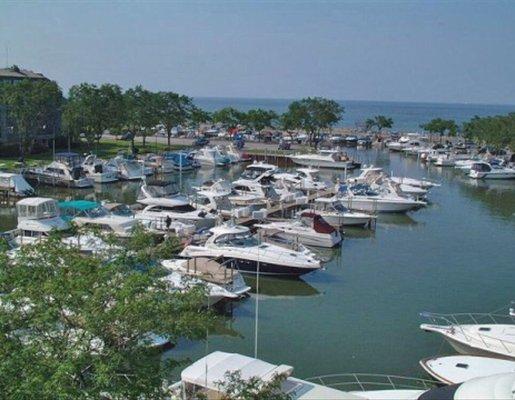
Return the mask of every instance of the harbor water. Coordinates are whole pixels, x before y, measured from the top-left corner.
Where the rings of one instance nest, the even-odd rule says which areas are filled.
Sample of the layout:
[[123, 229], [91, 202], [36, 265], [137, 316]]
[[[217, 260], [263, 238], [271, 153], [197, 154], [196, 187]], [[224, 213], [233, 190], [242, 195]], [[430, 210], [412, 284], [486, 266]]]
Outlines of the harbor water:
[[[293, 280], [260, 277], [260, 293], [255, 292], [256, 278], [245, 277], [254, 289], [250, 297], [234, 303], [225, 310], [226, 327], [210, 334], [207, 342], [183, 342], [166, 353], [165, 357], [196, 359], [215, 349], [254, 355], [256, 313], [256, 298], [259, 302], [257, 356], [269, 362], [294, 366], [296, 377], [308, 377], [324, 374], [358, 372], [420, 376], [424, 375], [418, 365], [420, 359], [438, 354], [453, 353], [439, 336], [422, 332], [418, 327], [423, 321], [419, 315], [422, 311], [447, 312], [489, 312], [514, 300], [515, 261], [515, 181], [488, 182], [471, 180], [452, 168], [445, 169], [424, 165], [415, 159], [381, 150], [354, 150], [350, 152], [363, 163], [377, 165], [396, 175], [430, 179], [442, 185], [431, 190], [428, 207], [405, 215], [380, 215], [375, 230], [346, 229], [345, 239], [339, 248], [319, 251], [329, 260], [324, 270]], [[140, 182], [121, 182], [88, 190], [74, 190], [38, 187], [38, 195], [60, 198], [83, 198], [134, 203]], [[237, 179], [245, 166], [239, 165], [228, 169], [203, 169], [169, 177], [180, 183], [185, 191], [206, 180], [214, 178]], [[15, 228], [16, 218], [14, 208], [0, 208], [0, 230]], [[331, 172], [325, 172], [327, 178], [335, 178]]]

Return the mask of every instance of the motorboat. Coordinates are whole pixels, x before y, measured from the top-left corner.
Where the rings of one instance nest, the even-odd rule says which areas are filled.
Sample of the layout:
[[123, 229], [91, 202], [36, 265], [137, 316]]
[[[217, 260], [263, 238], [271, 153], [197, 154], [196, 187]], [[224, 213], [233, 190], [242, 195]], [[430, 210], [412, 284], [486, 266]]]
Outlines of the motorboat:
[[25, 197], [34, 195], [35, 192], [33, 187], [27, 182], [21, 174], [12, 173], [8, 172], [0, 172], [0, 192], [6, 194], [10, 197]]
[[267, 163], [262, 161], [254, 161], [253, 163], [247, 166], [241, 175], [241, 179], [252, 180], [257, 182], [261, 182], [265, 178], [270, 178], [274, 173], [278, 171], [278, 167], [276, 165]]
[[167, 275], [159, 279], [168, 284], [171, 291], [187, 292], [195, 287], [204, 287], [206, 292], [206, 298], [204, 305], [208, 307], [214, 305], [223, 300], [233, 300], [239, 297], [235, 294], [216, 284], [209, 282], [204, 282], [203, 280], [190, 276], [184, 275], [176, 271], [172, 271]]
[[172, 165], [173, 170], [184, 171], [189, 171], [194, 169], [200, 166], [194, 161], [192, 156], [188, 153], [184, 152], [165, 152], [161, 155]]
[[56, 153], [56, 160], [44, 167], [27, 168], [23, 173], [23, 174], [27, 179], [36, 181], [47, 185], [74, 188], [89, 188], [93, 187], [93, 180], [87, 177], [84, 170], [80, 164], [80, 161], [70, 163], [64, 160], [74, 160], [73, 155], [79, 155], [75, 153]]
[[61, 241], [65, 244], [72, 248], [76, 248], [81, 252], [86, 254], [103, 255], [118, 247], [109, 244], [96, 235], [87, 233], [62, 238]]
[[91, 178], [95, 183], [109, 183], [118, 181], [118, 171], [114, 168], [107, 165], [104, 161], [99, 159], [94, 154], [90, 154], [86, 156], [81, 165], [85, 172], [87, 176]]
[[85, 227], [98, 228], [105, 232], [114, 234], [119, 237], [129, 237], [138, 221], [133, 216], [127, 216], [115, 215], [111, 213], [99, 203], [93, 201], [81, 200], [72, 200], [59, 202], [59, 207], [61, 214], [65, 219], [74, 223], [80, 227]]
[[217, 180], [213, 181], [206, 181], [201, 186], [194, 188], [196, 190], [194, 194], [190, 196], [190, 204], [196, 208], [212, 213], [217, 213], [227, 218], [238, 218], [249, 217], [252, 211], [254, 211], [254, 207], [248, 206], [236, 207], [232, 205], [229, 199], [230, 195], [237, 195], [230, 186], [226, 184], [224, 180]]
[[283, 181], [291, 187], [291, 188], [303, 191], [304, 192], [309, 192], [327, 190], [329, 186], [319, 178], [319, 170], [314, 168], [308, 167], [310, 168], [298, 168], [294, 173], [286, 172], [278, 172], [273, 174], [273, 179]]
[[313, 206], [309, 211], [319, 215], [332, 226], [338, 229], [340, 229], [345, 226], [371, 226], [377, 217], [374, 215], [366, 213], [354, 211], [349, 209], [344, 206], [338, 197], [334, 196], [330, 198], [319, 198], [315, 199]]
[[137, 161], [133, 159], [129, 159], [121, 155], [119, 155], [108, 161], [107, 166], [112, 169], [117, 171], [119, 179], [126, 180], [141, 180], [146, 176], [144, 166]]
[[481, 161], [480, 159], [467, 159], [465, 160], [457, 160], [455, 163], [454, 168], [462, 171], [467, 174], [469, 174], [471, 167], [475, 164]]
[[386, 144], [387, 148], [391, 151], [395, 151], [398, 152], [402, 151], [405, 147], [407, 147], [410, 141], [413, 137], [413, 133], [411, 136], [402, 136], [396, 141], [392, 141]]
[[227, 157], [230, 161], [231, 164], [242, 162], [243, 160], [241, 153], [237, 150], [233, 144], [228, 144], [230, 145], [219, 147], [219, 149], [220, 153]]
[[235, 180], [232, 185], [235, 193], [228, 198], [232, 205], [240, 206], [257, 205], [255, 204], [265, 205], [279, 201], [281, 197], [271, 185], [266, 185], [259, 183], [254, 180], [242, 179]]
[[309, 166], [319, 168], [341, 169], [350, 170], [361, 167], [361, 164], [353, 160], [338, 149], [333, 149], [329, 150], [319, 150], [318, 153], [300, 154], [290, 155], [289, 158], [296, 164], [304, 166]]
[[401, 185], [403, 184], [423, 189], [430, 189], [434, 187], [438, 187], [441, 185], [425, 179], [418, 179], [406, 177], [402, 177], [392, 176], [389, 178], [394, 182]]
[[33, 197], [20, 200], [16, 203], [17, 215], [17, 229], [18, 233], [15, 237], [15, 241], [16, 245], [30, 244], [38, 241], [46, 237], [53, 231], [61, 231], [69, 229], [69, 224], [61, 217], [57, 203], [54, 199], [38, 197]]
[[483, 313], [440, 314], [424, 312], [420, 314], [424, 318], [429, 319], [431, 323], [425, 323], [420, 325], [421, 329], [427, 332], [433, 332], [442, 335], [456, 351], [460, 354], [499, 358], [511, 360], [515, 360], [515, 324], [513, 324], [513, 318], [509, 313], [505, 314]]
[[201, 257], [189, 259], [162, 260], [161, 264], [167, 271], [174, 271], [182, 275], [196, 278], [208, 283], [216, 284], [238, 297], [244, 296], [250, 291], [251, 287], [246, 284], [242, 275], [234, 268], [227, 268], [224, 264], [212, 259]]
[[453, 356], [432, 357], [421, 360], [420, 365], [430, 376], [447, 385], [452, 385], [461, 383], [473, 379], [496, 374], [515, 373], [515, 361], [495, 358], [484, 357], [465, 355], [451, 355]]
[[210, 229], [211, 235], [202, 246], [190, 245], [184, 248], [180, 255], [184, 257], [197, 257], [220, 258], [224, 260], [234, 260], [233, 265], [242, 272], [256, 274], [259, 270], [259, 274], [281, 276], [299, 276], [322, 268], [321, 262], [310, 253], [299, 252], [268, 243], [261, 243], [257, 238], [253, 236], [248, 227], [236, 225], [230, 222]]
[[219, 147], [204, 147], [195, 152], [194, 156], [193, 156], [196, 161], [202, 166], [226, 166], [231, 163], [230, 158], [222, 154], [218, 148]]
[[499, 165], [493, 164], [486, 162], [476, 162], [471, 166], [469, 174], [469, 178], [480, 179], [515, 179], [515, 169], [511, 168], [504, 167]]
[[149, 167], [154, 172], [167, 174], [172, 172], [175, 170], [174, 163], [169, 160], [164, 156], [150, 153], [143, 156], [139, 161], [142, 162], [145, 167]]
[[456, 160], [451, 154], [447, 153], [437, 157], [434, 163], [435, 166], [442, 167], [454, 167], [455, 165]]

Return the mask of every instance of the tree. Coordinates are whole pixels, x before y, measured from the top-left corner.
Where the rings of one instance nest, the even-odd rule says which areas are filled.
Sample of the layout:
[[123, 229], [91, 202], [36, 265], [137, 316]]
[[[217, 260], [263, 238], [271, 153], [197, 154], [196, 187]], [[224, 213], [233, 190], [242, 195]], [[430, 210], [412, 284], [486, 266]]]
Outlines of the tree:
[[145, 89], [140, 84], [134, 88], [129, 89], [124, 93], [125, 105], [127, 116], [126, 122], [131, 135], [131, 147], [134, 152], [134, 144], [135, 136], [143, 136], [143, 146], [146, 146], [146, 137], [154, 133], [152, 129], [159, 123], [159, 100], [157, 95]]
[[244, 118], [245, 124], [253, 130], [258, 132], [266, 128], [272, 127], [278, 121], [279, 117], [275, 111], [271, 110], [255, 109], [251, 109], [245, 114]]
[[282, 117], [283, 123], [286, 122], [291, 129], [300, 129], [305, 131], [308, 135], [310, 145], [317, 146], [320, 139], [320, 135], [322, 130], [330, 128], [340, 121], [344, 112], [344, 108], [335, 101], [319, 97], [307, 98], [293, 102], [289, 105], [288, 110]]
[[228, 372], [224, 375], [224, 380], [218, 383], [221, 392], [223, 393], [222, 400], [290, 400], [294, 398], [292, 396], [281, 391], [281, 386], [286, 377], [285, 375], [281, 375], [279, 374], [273, 377], [273, 379], [267, 382], [263, 382], [259, 377], [252, 377], [246, 380], [241, 377], [240, 371]]
[[18, 135], [21, 152], [31, 149], [34, 141], [39, 134], [52, 135], [59, 134], [61, 109], [63, 102], [63, 98], [62, 93], [56, 82], [44, 80], [39, 81], [24, 80], [14, 83], [4, 83], [0, 84], [0, 103], [7, 106], [7, 125], [11, 127], [14, 134]]
[[378, 132], [382, 131], [385, 128], [392, 128], [393, 124], [393, 119], [385, 116], [383, 115], [378, 115], [373, 118], [370, 118], [365, 121], [365, 126], [367, 130], [370, 130], [375, 127], [377, 128]]
[[225, 128], [230, 129], [234, 128], [238, 125], [245, 123], [245, 113], [242, 112], [234, 108], [230, 107], [226, 107], [216, 111], [212, 115], [213, 122], [222, 124]]
[[469, 121], [463, 124], [463, 131], [466, 137], [470, 138], [482, 143], [500, 148], [508, 146], [512, 151], [515, 150], [515, 113], [510, 113], [507, 115], [503, 115], [479, 118], [481, 117], [476, 116]]
[[[172, 128], [179, 125], [185, 124], [191, 116], [194, 110], [198, 113], [198, 109], [193, 105], [193, 101], [190, 97], [172, 92], [158, 92], [157, 107], [159, 119], [164, 126], [166, 131], [168, 148], [170, 148], [171, 140]], [[196, 114], [201, 120], [205, 115]]]
[[437, 118], [432, 120], [427, 123], [420, 125], [421, 128], [431, 133], [440, 133], [440, 141], [445, 134], [451, 136], [455, 136], [457, 132], [458, 128], [454, 120], [446, 120], [439, 118]]
[[210, 113], [198, 107], [194, 106], [191, 110], [190, 117], [189, 119], [192, 126], [196, 128], [198, 128], [201, 124], [206, 123], [212, 120], [212, 117]]
[[62, 244], [58, 237], [52, 236], [47, 240], [35, 245], [23, 247], [13, 260], [0, 252], [0, 290], [2, 294], [0, 306], [0, 388], [3, 399], [53, 399], [58, 398], [89, 399], [106, 397], [114, 399], [164, 399], [163, 381], [177, 363], [171, 360], [161, 361], [150, 347], [152, 334], [164, 337], [175, 343], [180, 338], [200, 339], [204, 336], [206, 328], [213, 325], [214, 317], [202, 307], [205, 291], [199, 287], [186, 292], [171, 291], [150, 262], [142, 266], [132, 252], [121, 246], [107, 261], [94, 256], [86, 256]]

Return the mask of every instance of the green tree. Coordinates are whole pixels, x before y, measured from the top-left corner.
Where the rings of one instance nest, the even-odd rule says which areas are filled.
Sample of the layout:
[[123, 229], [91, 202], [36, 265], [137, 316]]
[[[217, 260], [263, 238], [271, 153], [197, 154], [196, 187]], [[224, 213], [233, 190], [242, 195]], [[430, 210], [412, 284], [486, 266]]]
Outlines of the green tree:
[[367, 130], [372, 130], [375, 126], [379, 132], [386, 128], [392, 128], [393, 124], [393, 119], [385, 116], [383, 115], [378, 115], [373, 118], [370, 118], [365, 121], [365, 126]]
[[432, 120], [427, 123], [420, 125], [421, 128], [431, 133], [438, 133], [440, 136], [440, 141], [444, 135], [455, 136], [457, 132], [458, 127], [454, 120], [446, 120], [439, 118], [437, 118]]
[[480, 143], [490, 145], [498, 148], [509, 147], [512, 151], [515, 150], [515, 113], [509, 113], [511, 114], [479, 118], [481, 117], [476, 116], [469, 121], [463, 124], [463, 131], [466, 137], [473, 139]]
[[284, 375], [277, 375], [273, 377], [273, 379], [267, 382], [263, 382], [259, 377], [252, 377], [248, 379], [242, 379], [240, 371], [234, 371], [232, 372], [227, 372], [224, 377], [224, 380], [218, 383], [221, 392], [223, 393], [222, 400], [290, 400], [294, 398], [292, 396], [281, 391], [281, 385], [287, 377]]
[[234, 128], [238, 125], [245, 124], [245, 113], [242, 112], [232, 107], [226, 107], [219, 110], [215, 111], [212, 115], [213, 122], [222, 124], [226, 128], [230, 129]]
[[212, 120], [212, 117], [210, 113], [198, 107], [194, 106], [191, 110], [190, 116], [189, 118], [190, 122], [193, 127], [198, 128], [201, 124], [206, 123]]
[[319, 97], [309, 97], [301, 100], [292, 102], [289, 106], [287, 111], [282, 117], [282, 121], [287, 123], [290, 128], [304, 130], [308, 135], [310, 145], [317, 146], [320, 140], [320, 135], [322, 130], [330, 128], [340, 121], [344, 112], [344, 108], [335, 101]]
[[142, 136], [143, 140], [143, 146], [146, 146], [146, 137], [154, 134], [154, 127], [159, 123], [160, 119], [159, 110], [160, 112], [160, 99], [157, 94], [150, 92], [139, 85], [128, 90], [124, 94], [127, 117], [126, 121], [127, 127], [132, 135], [131, 140], [131, 146], [134, 151], [134, 140], [136, 136]]
[[106, 396], [113, 399], [164, 399], [163, 381], [177, 363], [170, 359], [163, 362], [150, 347], [152, 334], [164, 337], [174, 343], [181, 337], [193, 339], [202, 338], [206, 330], [216, 319], [202, 307], [205, 292], [202, 286], [187, 292], [171, 291], [155, 269], [148, 263], [143, 269], [130, 250], [120, 247], [108, 261], [92, 256], [86, 256], [66, 246], [56, 236], [49, 239], [36, 245], [23, 247], [13, 260], [8, 258], [4, 252], [0, 253], [0, 291], [2, 295], [0, 306], [0, 389], [3, 399], [97, 399]]
[[266, 128], [273, 127], [276, 122], [278, 122], [279, 117], [275, 111], [271, 110], [255, 109], [251, 109], [245, 114], [244, 119], [246, 125], [252, 129], [258, 132]]
[[195, 109], [193, 101], [190, 97], [172, 92], [159, 92], [157, 99], [157, 110], [160, 123], [164, 125], [166, 131], [168, 148], [170, 148], [171, 140], [172, 128], [176, 127], [176, 126], [185, 124], [189, 119]]

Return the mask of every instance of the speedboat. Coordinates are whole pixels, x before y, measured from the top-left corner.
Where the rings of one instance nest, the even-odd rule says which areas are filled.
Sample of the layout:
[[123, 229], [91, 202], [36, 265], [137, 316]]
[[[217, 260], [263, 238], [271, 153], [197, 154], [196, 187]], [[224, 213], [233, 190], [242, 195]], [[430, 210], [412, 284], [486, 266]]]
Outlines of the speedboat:
[[305, 212], [301, 214], [300, 219], [296, 220], [275, 221], [269, 223], [257, 224], [253, 225], [265, 233], [279, 236], [279, 237], [299, 242], [305, 245], [330, 248], [334, 247], [340, 243], [342, 239], [340, 233], [325, 221], [321, 216], [314, 213]]
[[498, 165], [485, 162], [476, 162], [471, 166], [469, 174], [469, 178], [480, 179], [515, 179], [515, 169], [505, 167]]
[[430, 375], [439, 381], [445, 384], [450, 385], [458, 384], [473, 379], [496, 374], [507, 373], [515, 373], [515, 361], [484, 357], [465, 355], [452, 355], [454, 356], [433, 357], [424, 359], [420, 361], [421, 367]]
[[89, 188], [93, 187], [93, 180], [87, 177], [82, 167], [78, 164], [73, 166], [64, 162], [56, 160], [44, 167], [40, 167], [30, 168], [24, 171], [24, 175], [27, 179], [37, 181], [37, 182], [53, 186], [59, 186], [73, 188]]
[[242, 157], [239, 151], [231, 144], [219, 148], [220, 153], [227, 157], [230, 161], [231, 165], [232, 164], [238, 163], [243, 161]]
[[162, 155], [151, 154], [147, 154], [138, 161], [142, 162], [145, 167], [149, 167], [153, 172], [163, 173], [165, 174], [173, 172], [175, 168], [172, 162]]
[[210, 229], [211, 235], [203, 246], [190, 245], [184, 248], [180, 255], [184, 257], [197, 257], [220, 258], [224, 260], [233, 260], [235, 266], [242, 272], [248, 273], [281, 276], [299, 276], [322, 268], [321, 262], [310, 253], [299, 252], [268, 243], [262, 243], [254, 236], [247, 227], [235, 225], [231, 223], [226, 223]]
[[119, 237], [128, 237], [130, 236], [137, 221], [133, 216], [128, 216], [114, 215], [107, 210], [100, 204], [94, 201], [80, 200], [74, 200], [70, 201], [64, 201], [59, 203], [59, 208], [64, 218], [80, 226], [99, 228], [104, 231], [111, 233]]
[[374, 215], [350, 210], [343, 205], [338, 197], [333, 197], [329, 198], [321, 198], [315, 199], [314, 206], [309, 211], [317, 214], [323, 217], [324, 220], [335, 228], [339, 229], [345, 226], [370, 226], [377, 217]]
[[93, 154], [88, 154], [82, 163], [82, 167], [87, 175], [96, 183], [109, 183], [113, 182], [118, 181], [118, 172], [115, 168], [107, 166], [105, 162], [99, 159]]
[[435, 166], [442, 167], [454, 167], [455, 165], [456, 160], [451, 154], [447, 153], [448, 154], [444, 154], [437, 157], [434, 163]]
[[240, 206], [257, 205], [255, 204], [265, 205], [275, 201], [279, 201], [281, 196], [279, 195], [271, 185], [265, 185], [252, 180], [244, 179], [240, 179], [233, 182], [233, 187], [235, 194], [233, 194], [229, 197], [229, 201], [234, 205]]
[[102, 255], [107, 253], [111, 250], [116, 248], [119, 246], [113, 246], [107, 243], [99, 237], [93, 234], [85, 233], [87, 234], [83, 234], [62, 238], [62, 242], [72, 248], [77, 248], [81, 252], [87, 254]]
[[12, 173], [6, 172], [0, 172], [0, 192], [7, 193], [8, 196], [21, 197], [33, 196], [35, 192], [33, 188], [24, 178], [21, 174]]
[[271, 177], [274, 173], [278, 171], [278, 167], [276, 165], [263, 162], [264, 161], [254, 161], [253, 163], [247, 166], [241, 175], [241, 179], [252, 180], [257, 182], [261, 182], [265, 178]]
[[319, 175], [319, 170], [314, 168], [298, 168], [296, 173], [278, 172], [273, 174], [273, 180], [279, 180], [284, 181], [294, 189], [301, 190], [305, 192], [320, 191], [328, 189], [328, 184], [320, 180]]
[[226, 166], [230, 164], [230, 160], [228, 156], [223, 155], [217, 147], [205, 147], [195, 152], [194, 159], [202, 166]]
[[161, 155], [173, 166], [171, 167], [175, 170], [184, 171], [188, 171], [197, 168], [198, 164], [191, 158], [189, 153], [183, 152], [165, 152]]
[[201, 257], [188, 259], [163, 260], [161, 264], [167, 271], [174, 271], [182, 275], [196, 278], [206, 282], [218, 285], [238, 297], [243, 296], [249, 292], [251, 287], [247, 286], [242, 275], [236, 269], [227, 267], [223, 264], [212, 259]]
[[427, 180], [425, 179], [417, 179], [406, 177], [401, 177], [391, 176], [390, 179], [394, 182], [401, 185], [403, 184], [419, 188], [425, 189], [429, 189], [431, 188], [440, 186], [441, 185]]
[[107, 166], [117, 171], [118, 173], [118, 177], [123, 180], [141, 180], [146, 176], [144, 166], [137, 161], [133, 159], [128, 159], [122, 156], [123, 155], [119, 155], [108, 161]]
[[190, 204], [196, 208], [204, 210], [210, 213], [217, 213], [228, 218], [234, 217], [235, 218], [249, 217], [253, 207], [234, 207], [230, 202], [229, 197], [236, 194], [231, 187], [226, 185], [225, 181], [219, 180], [215, 181], [206, 181], [199, 187], [193, 188], [197, 191], [190, 197]]
[[69, 229], [69, 224], [61, 217], [57, 203], [54, 199], [38, 197], [33, 197], [20, 200], [16, 203], [17, 215], [17, 229], [18, 233], [15, 237], [15, 244], [20, 245], [34, 243], [46, 237], [53, 231], [61, 231]]
[[386, 144], [387, 148], [391, 151], [397, 151], [397, 152], [401, 151], [407, 146], [411, 139], [411, 137], [409, 136], [401, 136], [397, 141], [393, 141]]
[[295, 163], [299, 165], [320, 168], [342, 169], [349, 170], [359, 168], [361, 164], [353, 160], [338, 149], [334, 150], [319, 150], [318, 153], [304, 154], [299, 154], [288, 156]]

